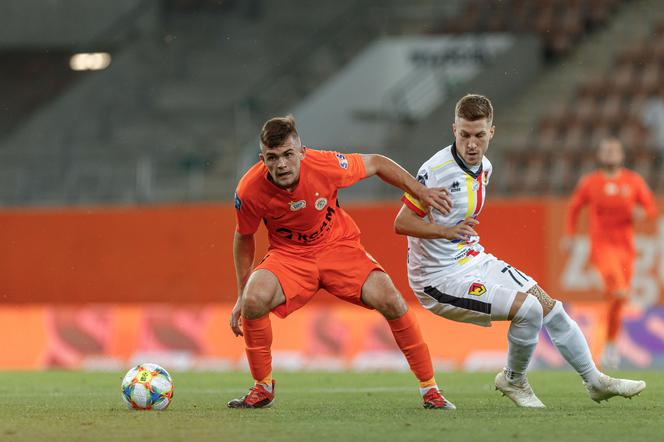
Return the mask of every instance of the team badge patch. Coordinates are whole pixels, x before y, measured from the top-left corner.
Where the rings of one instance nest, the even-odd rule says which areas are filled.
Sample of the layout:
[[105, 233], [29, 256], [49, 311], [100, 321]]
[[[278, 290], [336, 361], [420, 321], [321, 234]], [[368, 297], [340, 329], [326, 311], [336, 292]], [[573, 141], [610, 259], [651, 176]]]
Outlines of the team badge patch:
[[487, 292], [485, 285], [480, 283], [472, 283], [468, 291], [468, 294], [471, 295], [476, 296], [480, 296]]
[[323, 210], [327, 204], [327, 199], [322, 197], [316, 200], [315, 205], [316, 210]]
[[289, 203], [291, 212], [292, 211], [297, 211], [306, 207], [306, 201], [304, 200], [301, 200], [297, 201], [292, 201]]
[[236, 210], [240, 210], [242, 203], [242, 202], [237, 193], [238, 192], [235, 192], [234, 197], [234, 206]]
[[349, 165], [347, 158], [343, 154], [337, 153], [336, 156], [339, 162], [340, 167], [343, 169], [347, 169]]
[[604, 190], [607, 195], [614, 195], [618, 194], [619, 190], [619, 188], [617, 184], [610, 182], [606, 184]]

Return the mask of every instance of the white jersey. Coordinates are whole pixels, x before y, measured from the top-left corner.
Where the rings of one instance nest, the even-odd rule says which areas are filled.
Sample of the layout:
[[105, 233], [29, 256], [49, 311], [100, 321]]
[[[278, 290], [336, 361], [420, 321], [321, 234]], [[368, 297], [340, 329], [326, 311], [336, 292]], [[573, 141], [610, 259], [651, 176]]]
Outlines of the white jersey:
[[[438, 152], [421, 166], [418, 172], [417, 180], [430, 188], [444, 187], [448, 190], [452, 203], [452, 211], [445, 216], [434, 209], [433, 216], [435, 224], [446, 226], [454, 226], [469, 217], [477, 218], [481, 211], [486, 197], [486, 188], [492, 172], [492, 165], [485, 156], [478, 170], [474, 172], [468, 168], [457, 154], [455, 143]], [[461, 271], [473, 261], [484, 249], [479, 242], [479, 236], [470, 237], [465, 240], [425, 239], [408, 236], [408, 274], [410, 286], [414, 289], [422, 289], [426, 286], [430, 286], [432, 282]], [[421, 217], [426, 215], [420, 202], [410, 195], [406, 193], [401, 200]]]

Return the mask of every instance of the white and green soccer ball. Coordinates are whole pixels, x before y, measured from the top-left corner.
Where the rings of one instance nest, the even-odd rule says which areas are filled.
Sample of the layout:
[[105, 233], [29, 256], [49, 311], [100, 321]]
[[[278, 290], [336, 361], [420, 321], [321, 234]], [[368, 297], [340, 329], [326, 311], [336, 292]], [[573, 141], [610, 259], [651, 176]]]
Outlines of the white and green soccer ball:
[[174, 388], [173, 380], [168, 372], [163, 368], [156, 364], [150, 363], [144, 363], [130, 369], [124, 377], [121, 385], [122, 391], [122, 397], [128, 408], [142, 410], [165, 410], [169, 405], [172, 400]]

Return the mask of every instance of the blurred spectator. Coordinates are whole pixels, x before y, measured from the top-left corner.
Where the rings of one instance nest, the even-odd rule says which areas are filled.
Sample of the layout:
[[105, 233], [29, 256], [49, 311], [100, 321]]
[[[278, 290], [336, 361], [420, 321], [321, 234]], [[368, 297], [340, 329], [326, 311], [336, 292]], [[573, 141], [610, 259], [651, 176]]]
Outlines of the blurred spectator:
[[654, 95], [647, 100], [644, 106], [641, 117], [644, 124], [648, 129], [650, 133], [650, 141], [653, 146], [660, 150], [664, 150], [664, 86], [660, 87], [657, 95]]

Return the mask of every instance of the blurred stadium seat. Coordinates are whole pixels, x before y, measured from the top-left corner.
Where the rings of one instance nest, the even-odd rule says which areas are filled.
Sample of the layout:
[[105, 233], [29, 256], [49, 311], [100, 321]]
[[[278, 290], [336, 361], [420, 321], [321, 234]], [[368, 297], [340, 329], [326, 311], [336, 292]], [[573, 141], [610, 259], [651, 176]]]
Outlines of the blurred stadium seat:
[[[286, 113], [348, 65], [360, 51], [383, 35], [461, 34], [470, 35], [499, 32], [516, 36], [535, 35], [540, 40], [545, 64], [533, 87], [547, 88], [546, 73], [561, 72], [559, 81], [570, 94], [554, 91], [536, 98], [518, 112], [511, 102], [498, 100], [496, 104], [515, 109], [515, 117], [522, 125], [504, 124], [506, 112], [497, 109], [499, 132], [490, 156], [496, 163], [533, 164], [522, 194], [564, 193], [579, 175], [572, 158], [591, 151], [603, 136], [618, 135], [638, 157], [629, 160], [641, 165], [649, 155], [655, 171], [661, 156], [642, 115], [664, 80], [664, 22], [649, 16], [648, 31], [609, 48], [589, 38], [614, 26], [628, 26], [637, 19], [624, 17], [648, 1], [622, 0], [458, 0], [443, 2], [421, 0], [405, 5], [399, 1], [321, 1], [312, 15], [305, 0], [291, 0], [279, 4], [265, 1], [165, 0], [158, 2], [124, 0], [87, 40], [51, 47], [46, 40], [39, 42], [45, 50], [35, 50], [32, 41], [5, 43], [0, 39], [0, 92], [5, 99], [4, 118], [0, 119], [0, 181], [6, 185], [0, 194], [0, 204], [72, 204], [96, 202], [146, 202], [230, 199], [244, 148], [253, 143], [262, 121], [272, 115]], [[72, 71], [65, 67], [69, 53], [95, 49], [110, 49], [113, 60], [108, 70], [92, 74]], [[417, 156], [390, 149], [391, 145], [402, 146], [403, 137], [423, 130], [405, 119], [395, 122], [376, 145], [409, 167]], [[580, 47], [612, 59], [607, 68], [588, 68], [582, 72], [573, 56]], [[437, 122], [434, 135], [418, 139], [421, 155], [441, 142]], [[513, 192], [517, 184], [496, 177], [496, 191]], [[519, 151], [538, 152], [532, 160], [521, 159]], [[526, 83], [522, 94], [511, 101], [530, 99]], [[659, 186], [658, 173], [650, 173], [650, 185]], [[565, 164], [575, 169], [567, 172], [558, 169]], [[358, 110], [354, 118], [367, 117]], [[477, 90], [487, 85], [475, 82]]]
[[[540, 118], [536, 146], [528, 144], [515, 147], [506, 153], [507, 161], [519, 162], [517, 151], [523, 150], [542, 149], [556, 156], [564, 151], [571, 153], [579, 152], [585, 160], [581, 162], [574, 162], [566, 180], [575, 183], [580, 175], [592, 165], [592, 155], [587, 157], [582, 151], [592, 152], [603, 137], [615, 136], [622, 140], [627, 150], [628, 164], [636, 168], [654, 189], [659, 185], [659, 175], [653, 172], [662, 160], [662, 150], [647, 127], [644, 117], [649, 100], [657, 99], [657, 95], [662, 83], [662, 63], [661, 54], [664, 41], [662, 34], [664, 22], [656, 22], [652, 27], [650, 35], [618, 51], [608, 70], [585, 80], [579, 81], [576, 92], [569, 101], [561, 103]], [[560, 175], [547, 172], [540, 179], [552, 181], [551, 185], [543, 185], [542, 189], [548, 189], [548, 193], [563, 194], [569, 192], [569, 186], [561, 184]], [[553, 168], [561, 167], [559, 159]], [[539, 193], [540, 187], [530, 193]]]

